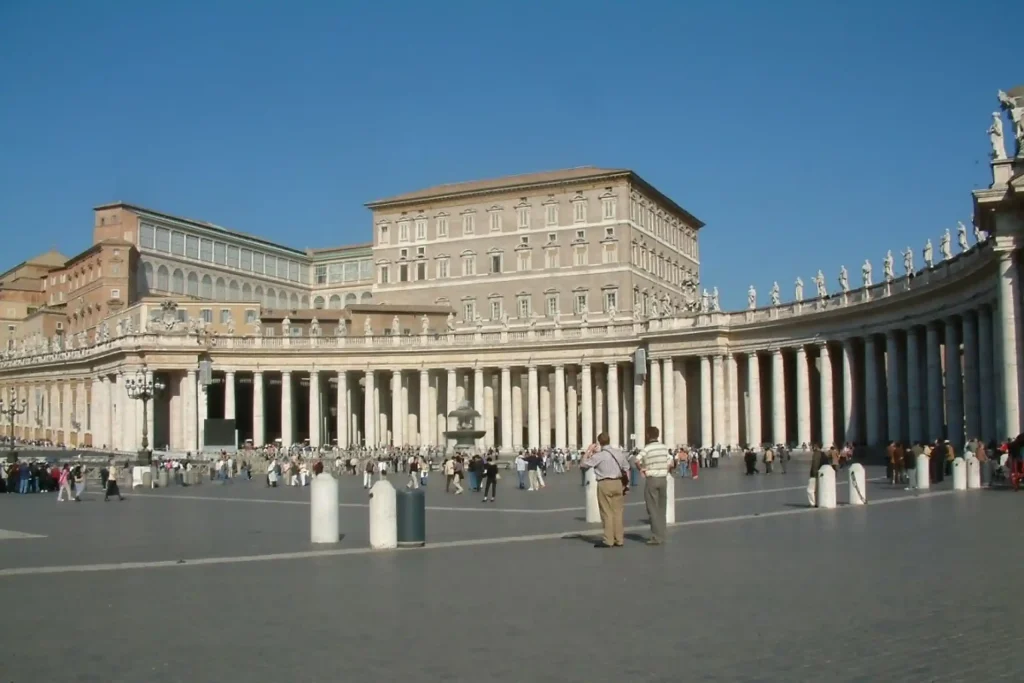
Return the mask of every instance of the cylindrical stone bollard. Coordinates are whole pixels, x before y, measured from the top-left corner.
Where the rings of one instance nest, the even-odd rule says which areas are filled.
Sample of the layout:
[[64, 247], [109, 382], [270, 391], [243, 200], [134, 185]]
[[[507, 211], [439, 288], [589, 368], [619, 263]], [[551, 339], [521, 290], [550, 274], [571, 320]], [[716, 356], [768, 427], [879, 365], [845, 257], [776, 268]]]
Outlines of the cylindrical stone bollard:
[[585, 471], [585, 500], [586, 522], [592, 524], [601, 522], [598, 498], [596, 473], [592, 467]]
[[918, 489], [930, 489], [930, 458], [922, 454], [917, 456], [915, 473], [916, 479], [916, 484]]
[[397, 530], [397, 499], [396, 492], [392, 484], [387, 479], [382, 479], [373, 484], [370, 493], [369, 515], [370, 525], [370, 545], [372, 549], [394, 549], [398, 547]]
[[866, 479], [864, 466], [858, 463], [855, 463], [849, 467], [849, 487], [850, 505], [863, 505], [867, 503], [866, 494]]
[[311, 487], [311, 517], [311, 543], [336, 543], [339, 539], [339, 491], [337, 479], [327, 473], [322, 473], [313, 479]]
[[963, 491], [967, 490], [967, 479], [966, 464], [963, 458], [958, 457], [953, 460], [952, 466], [953, 474], [953, 489], [959, 491]]
[[671, 471], [666, 478], [666, 524], [675, 524], [676, 520], [675, 497], [675, 481]]
[[396, 491], [396, 508], [397, 540], [399, 548], [421, 547], [425, 545], [426, 524], [425, 519], [426, 508], [425, 493], [424, 489], [405, 489]]
[[966, 458], [967, 480], [967, 488], [972, 490], [981, 488], [981, 483], [980, 462], [977, 457], [972, 454]]
[[831, 465], [823, 465], [819, 470], [817, 476], [817, 493], [816, 502], [818, 508], [827, 509], [835, 508], [837, 504], [836, 491], [835, 471]]
[[167, 488], [169, 483], [169, 476], [168, 472], [165, 468], [161, 467], [158, 471], [157, 483], [160, 488]]
[[993, 461], [990, 457], [981, 463], [981, 484], [985, 487], [991, 487], [994, 475], [995, 466]]
[[140, 466], [132, 466], [132, 488], [144, 487], [143, 472], [148, 471], [148, 469]]

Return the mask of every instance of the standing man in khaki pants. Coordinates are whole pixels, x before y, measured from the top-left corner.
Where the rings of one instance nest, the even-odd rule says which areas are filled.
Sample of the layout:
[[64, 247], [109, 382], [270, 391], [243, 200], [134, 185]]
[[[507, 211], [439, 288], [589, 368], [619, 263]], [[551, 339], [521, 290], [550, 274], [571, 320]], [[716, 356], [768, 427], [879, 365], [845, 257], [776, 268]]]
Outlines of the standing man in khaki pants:
[[594, 469], [597, 480], [597, 497], [604, 534], [603, 540], [595, 544], [596, 548], [622, 547], [624, 543], [624, 531], [623, 514], [625, 481], [628, 476], [629, 466], [625, 455], [609, 445], [610, 439], [606, 433], [600, 433], [596, 444], [591, 446], [581, 464], [582, 469]]
[[667, 506], [676, 502], [667, 500], [667, 477], [671, 475], [672, 459], [667, 447], [659, 441], [660, 432], [657, 427], [651, 426], [646, 429], [646, 444], [636, 456], [635, 461], [645, 479], [644, 495], [651, 528], [651, 537], [646, 541], [647, 545], [657, 546], [665, 542], [667, 522], [666, 518]]

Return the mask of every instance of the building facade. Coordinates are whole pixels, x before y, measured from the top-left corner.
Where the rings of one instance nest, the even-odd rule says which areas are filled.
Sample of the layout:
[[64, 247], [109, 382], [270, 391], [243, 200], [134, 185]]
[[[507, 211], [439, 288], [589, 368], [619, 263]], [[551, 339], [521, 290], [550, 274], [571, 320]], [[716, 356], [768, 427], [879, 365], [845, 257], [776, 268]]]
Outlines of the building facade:
[[13, 425], [16, 436], [131, 451], [139, 447], [144, 413], [125, 391], [125, 381], [141, 372], [166, 384], [146, 414], [154, 445], [192, 452], [206, 447], [206, 419], [234, 419], [243, 441], [323, 444], [445, 446], [446, 415], [464, 398], [480, 411], [481, 447], [585, 447], [602, 431], [623, 447], [636, 443], [647, 425], [660, 427], [668, 444], [861, 443], [877, 446], [892, 440], [1003, 438], [1021, 433], [1020, 249], [1024, 244], [1024, 158], [994, 161], [992, 187], [975, 192], [975, 239], [946, 240], [936, 261], [897, 278], [890, 265], [881, 281], [824, 296], [730, 312], [711, 310], [697, 301], [700, 221], [627, 170], [583, 169], [437, 187], [372, 203], [373, 245], [301, 252], [208, 224], [119, 203], [97, 208], [93, 250], [48, 271], [47, 305], [39, 309], [66, 321], [63, 335], [45, 329], [18, 336], [0, 361], [0, 390], [25, 400], [28, 410]]

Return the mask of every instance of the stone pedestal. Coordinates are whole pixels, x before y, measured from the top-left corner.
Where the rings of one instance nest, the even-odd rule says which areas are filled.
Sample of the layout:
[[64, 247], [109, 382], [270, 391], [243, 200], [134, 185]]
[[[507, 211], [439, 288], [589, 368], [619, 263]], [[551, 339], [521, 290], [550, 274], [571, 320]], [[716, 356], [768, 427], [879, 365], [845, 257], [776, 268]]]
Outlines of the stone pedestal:
[[970, 455], [966, 458], [967, 480], [967, 489], [981, 489], [981, 472], [980, 461], [974, 455]]
[[598, 500], [596, 474], [592, 468], [585, 471], [585, 501], [586, 523], [600, 523], [601, 521]]
[[860, 464], [856, 463], [849, 468], [849, 493], [851, 505], [863, 505], [867, 503], [866, 492], [866, 479], [864, 467]]
[[339, 492], [337, 480], [331, 475], [327, 473], [321, 473], [313, 479], [311, 487], [311, 513], [310, 520], [311, 528], [310, 537], [312, 543], [336, 543], [339, 539]]
[[369, 525], [370, 545], [373, 550], [394, 549], [398, 548], [397, 523], [397, 495], [393, 486], [388, 480], [379, 480], [372, 487], [370, 493], [369, 518]]
[[922, 454], [916, 458], [916, 468], [915, 472], [917, 489], [925, 490], [930, 488], [930, 472], [929, 468], [930, 460], [926, 455]]
[[675, 486], [675, 478], [671, 471], [666, 478], [666, 524], [676, 524]]
[[836, 495], [836, 485], [835, 470], [829, 465], [825, 465], [818, 470], [817, 478], [816, 507], [823, 509], [831, 509], [835, 508], [837, 504]]
[[953, 489], [956, 491], [966, 491], [968, 487], [967, 484], [967, 477], [966, 464], [963, 458], [958, 457], [952, 462], [953, 480]]

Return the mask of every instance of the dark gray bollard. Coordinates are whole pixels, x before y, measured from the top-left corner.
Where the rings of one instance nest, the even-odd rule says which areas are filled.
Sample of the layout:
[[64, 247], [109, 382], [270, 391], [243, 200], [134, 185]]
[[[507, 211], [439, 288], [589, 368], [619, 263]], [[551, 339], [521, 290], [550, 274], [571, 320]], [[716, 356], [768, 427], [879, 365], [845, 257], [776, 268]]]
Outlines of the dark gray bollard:
[[425, 493], [422, 489], [396, 490], [397, 539], [399, 548], [416, 547], [421, 547], [425, 545]]

